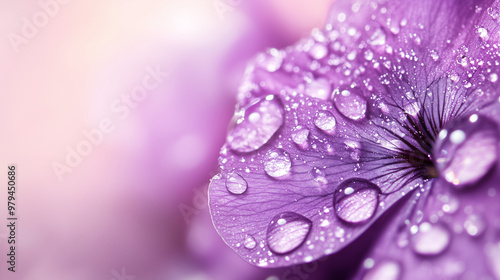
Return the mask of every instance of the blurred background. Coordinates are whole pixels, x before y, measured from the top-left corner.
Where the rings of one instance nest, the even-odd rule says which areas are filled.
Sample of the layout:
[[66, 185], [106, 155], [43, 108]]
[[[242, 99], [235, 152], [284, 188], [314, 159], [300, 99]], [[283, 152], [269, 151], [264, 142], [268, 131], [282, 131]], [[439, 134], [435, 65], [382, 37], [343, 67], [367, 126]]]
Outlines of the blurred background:
[[8, 272], [5, 260], [8, 233], [6, 225], [7, 191], [3, 187], [0, 193], [0, 279], [47, 280], [132, 279], [143, 280], [308, 279], [289, 269], [272, 270], [253, 267], [242, 260], [224, 244], [213, 228], [206, 204], [206, 189], [210, 178], [218, 172], [217, 160], [234, 107], [236, 94], [248, 60], [268, 48], [280, 48], [291, 44], [310, 33], [312, 28], [323, 26], [331, 0], [208, 0], [88, 1], [66, 0], [14, 1], [0, 0], [0, 80], [2, 87], [0, 95], [0, 163], [7, 183], [7, 165], [16, 164], [18, 173], [16, 198], [17, 232], [16, 273]]

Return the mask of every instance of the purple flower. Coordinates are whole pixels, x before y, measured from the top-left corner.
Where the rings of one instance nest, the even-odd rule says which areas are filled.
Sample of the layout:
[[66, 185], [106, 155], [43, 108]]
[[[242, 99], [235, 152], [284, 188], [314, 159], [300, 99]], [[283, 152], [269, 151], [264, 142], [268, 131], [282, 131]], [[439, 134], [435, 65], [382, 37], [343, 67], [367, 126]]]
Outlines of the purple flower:
[[[249, 67], [239, 93], [235, 115], [220, 160], [221, 173], [212, 179], [209, 190], [210, 209], [214, 225], [226, 243], [249, 263], [264, 267], [278, 267], [310, 262], [338, 252], [358, 238], [373, 239], [373, 247], [359, 269], [357, 277], [367, 279], [457, 279], [500, 279], [500, 166], [498, 162], [500, 109], [498, 81], [500, 70], [500, 5], [498, 1], [409, 1], [336, 1], [325, 29], [312, 31], [311, 36], [284, 50], [272, 49], [258, 56]], [[382, 215], [391, 217], [379, 236], [365, 233]]]

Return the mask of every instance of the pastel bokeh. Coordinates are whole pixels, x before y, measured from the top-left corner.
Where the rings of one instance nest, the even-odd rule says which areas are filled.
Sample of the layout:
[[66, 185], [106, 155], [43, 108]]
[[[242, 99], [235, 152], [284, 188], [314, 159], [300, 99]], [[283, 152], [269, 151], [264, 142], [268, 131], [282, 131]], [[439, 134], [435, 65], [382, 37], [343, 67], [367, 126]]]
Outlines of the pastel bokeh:
[[[319, 0], [313, 4], [300, 0], [244, 1], [158, 0], [146, 1], [13, 1], [0, 0], [0, 32], [4, 38], [0, 44], [0, 81], [2, 85], [0, 119], [0, 163], [6, 174], [8, 165], [15, 164], [18, 170], [16, 200], [18, 221], [16, 273], [10, 273], [4, 260], [7, 232], [3, 224], [8, 211], [1, 210], [0, 244], [1, 252], [0, 279], [68, 279], [72, 280], [117, 279], [127, 274], [139, 280], [174, 279], [274, 279], [281, 271], [256, 268], [243, 261], [224, 244], [211, 224], [206, 202], [206, 187], [211, 177], [217, 173], [217, 159], [234, 107], [237, 90], [249, 59], [267, 48], [287, 46], [308, 34], [312, 28], [322, 26], [331, 1]], [[6, 190], [1, 190], [0, 208], [7, 209]]]

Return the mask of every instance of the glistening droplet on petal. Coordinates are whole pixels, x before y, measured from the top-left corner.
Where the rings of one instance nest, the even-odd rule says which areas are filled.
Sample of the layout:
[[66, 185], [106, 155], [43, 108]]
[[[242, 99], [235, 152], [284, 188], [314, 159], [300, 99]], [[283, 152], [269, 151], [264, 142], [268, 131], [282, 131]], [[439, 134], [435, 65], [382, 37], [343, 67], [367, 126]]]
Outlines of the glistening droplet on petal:
[[229, 192], [236, 195], [243, 194], [247, 189], [248, 185], [246, 181], [243, 177], [236, 173], [232, 173], [227, 177], [226, 182], [226, 187]]
[[305, 89], [306, 94], [312, 97], [324, 100], [326, 100], [330, 99], [331, 93], [331, 86], [327, 79], [322, 78], [318, 78], [306, 84], [306, 91]]
[[267, 242], [269, 247], [274, 253], [281, 254], [286, 254], [296, 249], [304, 242], [312, 228], [312, 222], [307, 218], [299, 214], [292, 212], [284, 212], [275, 216], [268, 225], [267, 234]]
[[335, 212], [339, 218], [346, 222], [353, 223], [357, 223], [364, 222], [372, 218], [377, 208], [380, 189], [374, 184], [365, 179], [357, 178], [347, 180], [339, 185], [334, 195], [334, 208]]
[[483, 216], [475, 214], [470, 214], [472, 215], [469, 215], [464, 223], [464, 228], [469, 235], [474, 237], [482, 235], [484, 232], [486, 228], [487, 224]]
[[325, 57], [328, 53], [328, 49], [324, 44], [320, 43], [315, 43], [311, 48], [309, 52], [312, 57], [316, 59], [321, 59]]
[[316, 126], [317, 127], [326, 133], [331, 135], [335, 133], [336, 120], [332, 112], [324, 110], [321, 110], [316, 113], [316, 116], [314, 122]]
[[499, 143], [498, 127], [495, 122], [487, 117], [474, 114], [474, 115], [462, 118], [449, 125], [444, 131], [448, 131], [448, 133], [440, 135], [435, 151], [436, 165], [442, 177], [453, 185], [459, 188], [471, 185], [483, 178], [498, 160], [498, 141]]
[[264, 161], [264, 168], [266, 173], [270, 176], [275, 178], [279, 178], [289, 174], [291, 167], [291, 160], [288, 154], [284, 150], [280, 149], [272, 149], [266, 153]]
[[282, 125], [284, 121], [284, 112], [282, 104], [277, 99], [274, 95], [269, 95], [264, 98], [258, 99], [253, 102], [245, 108], [237, 112], [232, 122], [232, 128], [227, 138], [230, 148], [239, 152], [250, 152], [258, 149], [269, 141], [274, 134]]
[[387, 261], [382, 261], [377, 264], [367, 272], [363, 280], [396, 280], [400, 279], [402, 269], [400, 264], [394, 261]]
[[256, 242], [256, 241], [253, 236], [247, 235], [244, 240], [243, 243], [244, 247], [251, 250], [255, 248], [257, 243]]
[[299, 146], [300, 147], [304, 149], [308, 147], [308, 139], [309, 133], [310, 133], [308, 129], [304, 128], [301, 126], [297, 126], [292, 133], [291, 137], [293, 142]]
[[386, 39], [386, 35], [384, 31], [381, 28], [377, 28], [371, 37], [369, 41], [370, 44], [374, 46], [381, 46], [385, 45]]
[[437, 255], [443, 252], [448, 246], [450, 242], [451, 235], [448, 229], [443, 226], [439, 224], [432, 224], [425, 222], [419, 225], [418, 232], [414, 236], [412, 240], [412, 248], [417, 254], [424, 255], [428, 256]]
[[273, 48], [273, 49], [268, 50], [266, 53], [262, 53], [257, 56], [257, 65], [258, 65], [264, 68], [268, 71], [270, 72], [274, 72], [278, 70], [281, 66], [283, 61], [283, 54], [278, 50]]
[[347, 88], [335, 90], [334, 101], [335, 106], [339, 112], [346, 117], [353, 120], [360, 120], [365, 118], [367, 107], [367, 103], [366, 98], [362, 97], [362, 93], [359, 89]]

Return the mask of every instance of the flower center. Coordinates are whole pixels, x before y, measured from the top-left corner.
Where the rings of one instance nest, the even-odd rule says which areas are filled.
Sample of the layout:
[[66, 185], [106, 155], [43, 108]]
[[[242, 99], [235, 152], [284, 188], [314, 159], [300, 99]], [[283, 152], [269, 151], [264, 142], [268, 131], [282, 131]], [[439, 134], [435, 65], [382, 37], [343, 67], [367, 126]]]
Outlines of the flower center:
[[408, 148], [399, 151], [398, 157], [404, 160], [418, 173], [421, 178], [426, 179], [434, 178], [438, 177], [439, 173], [433, 161], [432, 157], [437, 131], [428, 128], [425, 121], [422, 116], [418, 116], [416, 121], [412, 116], [407, 115], [407, 123], [403, 125], [404, 129], [409, 132], [414, 140], [413, 143], [408, 141], [406, 144]]

